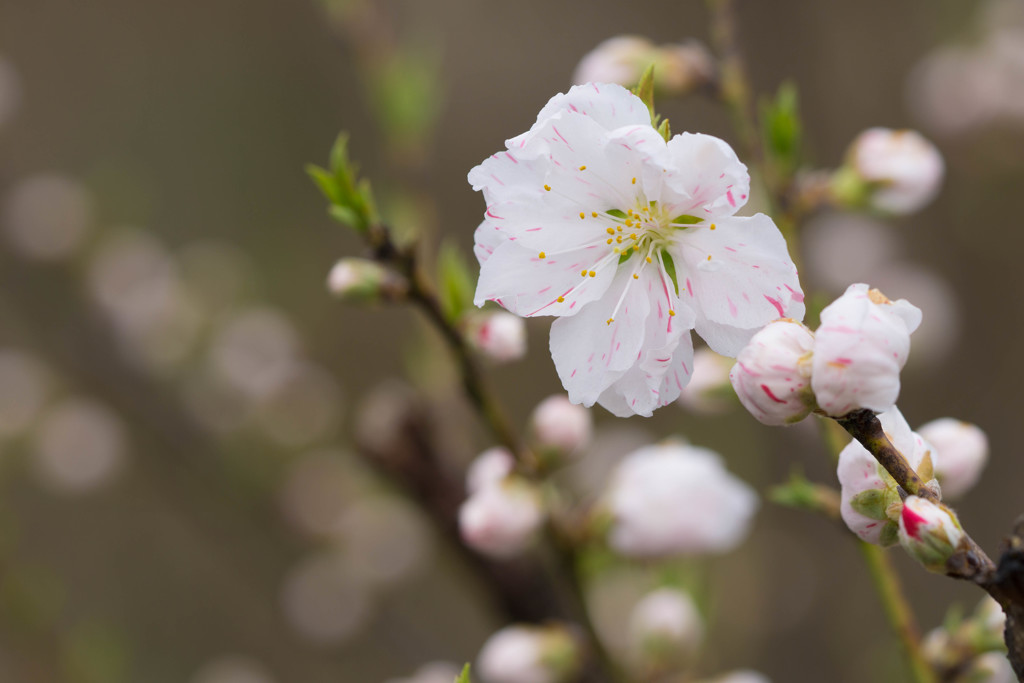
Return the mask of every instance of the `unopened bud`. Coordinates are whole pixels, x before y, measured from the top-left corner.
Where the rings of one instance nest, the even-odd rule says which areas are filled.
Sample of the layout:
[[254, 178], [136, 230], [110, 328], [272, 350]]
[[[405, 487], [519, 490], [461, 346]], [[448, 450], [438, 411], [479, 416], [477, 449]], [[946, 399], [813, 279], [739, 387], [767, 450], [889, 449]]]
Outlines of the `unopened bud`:
[[998, 652], [989, 652], [976, 658], [968, 670], [967, 674], [959, 680], [970, 681], [974, 683], [1015, 683], [1018, 679], [1006, 655]]
[[632, 557], [661, 557], [674, 555], [725, 552], [739, 544], [745, 537], [759, 502], [752, 488], [726, 471], [719, 456], [710, 450], [677, 443], [668, 443], [643, 448], [625, 457], [613, 473], [606, 497], [606, 503], [612, 518], [608, 543], [620, 554]]
[[488, 449], [481, 453], [470, 465], [466, 473], [466, 489], [468, 493], [473, 494], [490, 485], [497, 485], [513, 471], [515, 463], [514, 457], [508, 449], [499, 446]]
[[918, 432], [936, 448], [934, 458], [935, 474], [941, 485], [944, 498], [955, 499], [960, 497], [975, 485], [988, 459], [988, 441], [984, 432], [975, 425], [950, 418], [939, 418], [919, 427]]
[[928, 204], [937, 194], [944, 175], [944, 163], [941, 155], [935, 146], [915, 131], [872, 128], [861, 133], [850, 146], [846, 165], [836, 173], [833, 190], [837, 200], [841, 205], [854, 206], [866, 205], [880, 211], [896, 214], [913, 213]]
[[678, 400], [680, 404], [694, 413], [702, 415], [713, 415], [725, 413], [736, 404], [730, 380], [730, 371], [735, 363], [732, 359], [722, 356], [707, 348], [699, 348], [694, 353], [691, 381], [682, 388]]
[[854, 284], [840, 297], [821, 312], [821, 325], [815, 333], [811, 384], [819, 407], [827, 416], [840, 417], [856, 409], [867, 408], [877, 412], [887, 411], [895, 405], [900, 389], [900, 371], [906, 363], [910, 348], [910, 334], [921, 324], [921, 310], [904, 300], [890, 301], [877, 290], [870, 290], [866, 284]]
[[899, 524], [899, 540], [904, 549], [929, 570], [940, 573], [944, 572], [946, 563], [964, 537], [963, 531], [954, 514], [946, 507], [915, 496], [910, 496], [904, 502]]
[[[853, 439], [840, 453], [837, 473], [841, 488], [841, 515], [850, 530], [866, 542], [889, 547], [897, 542], [897, 525], [902, 506], [899, 486], [866, 448]], [[912, 468], [927, 482], [933, 478], [932, 447], [921, 436], [913, 432], [896, 407], [878, 416], [884, 432], [889, 440], [904, 456]]]
[[629, 619], [629, 630], [630, 642], [635, 659], [648, 670], [660, 671], [682, 665], [695, 653], [703, 638], [704, 626], [699, 613], [688, 593], [672, 588], [661, 588], [648, 594], [636, 604]]
[[467, 336], [471, 345], [485, 355], [497, 362], [508, 362], [522, 358], [526, 352], [526, 327], [523, 319], [510, 313], [501, 312], [472, 315], [467, 321]]
[[469, 497], [462, 505], [459, 511], [459, 525], [462, 538], [467, 545], [483, 554], [500, 559], [509, 558], [522, 553], [531, 543], [543, 519], [543, 514], [540, 496], [534, 487], [524, 480], [513, 477], [507, 477], [499, 483], [484, 486]]
[[520, 625], [514, 625], [499, 630], [488, 639], [479, 653], [474, 673], [478, 675], [483, 683], [562, 683], [571, 679], [580, 668], [581, 657], [578, 645], [572, 635], [563, 627], [556, 625], [540, 627]]
[[403, 279], [375, 262], [357, 258], [346, 258], [339, 260], [328, 273], [327, 284], [329, 291], [340, 298], [356, 301], [371, 301], [397, 298], [405, 294], [407, 286]]
[[544, 451], [553, 451], [557, 454], [569, 454], [584, 448], [591, 439], [593, 428], [593, 421], [590, 411], [585, 407], [571, 403], [565, 395], [557, 394], [544, 399], [535, 409], [530, 420], [531, 429], [538, 447]]
[[729, 376], [738, 397], [751, 414], [764, 424], [773, 425], [789, 424], [802, 420], [816, 405], [811, 386], [812, 350], [815, 342], [815, 335], [801, 323], [786, 319], [771, 323], [755, 334], [747, 346], [742, 349]]
[[714, 61], [706, 47], [696, 42], [656, 46], [648, 39], [637, 36], [617, 36], [604, 41], [587, 54], [580, 62], [573, 77], [573, 84], [594, 83], [615, 83], [628, 87], [636, 86], [648, 66], [653, 65], [654, 86], [661, 94], [683, 96], [709, 81], [714, 71]]

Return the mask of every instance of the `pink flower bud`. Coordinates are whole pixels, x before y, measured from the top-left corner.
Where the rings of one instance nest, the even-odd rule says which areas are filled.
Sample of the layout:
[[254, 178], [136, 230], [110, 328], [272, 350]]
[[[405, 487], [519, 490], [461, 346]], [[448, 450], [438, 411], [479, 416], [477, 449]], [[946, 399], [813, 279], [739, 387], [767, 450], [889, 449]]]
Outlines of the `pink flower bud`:
[[541, 449], [554, 451], [565, 454], [571, 453], [585, 447], [591, 439], [593, 428], [593, 421], [590, 411], [583, 406], [572, 404], [564, 394], [549, 396], [537, 406], [531, 417], [531, 429], [538, 445]]
[[557, 625], [540, 627], [513, 625], [502, 629], [492, 635], [485, 643], [478, 656], [474, 674], [478, 675], [483, 683], [561, 683], [573, 677], [580, 664], [580, 653], [576, 642], [566, 629]]
[[714, 70], [714, 61], [707, 49], [701, 44], [694, 42], [656, 46], [646, 38], [635, 36], [617, 36], [602, 42], [584, 57], [579, 64], [573, 77], [573, 83], [582, 84], [591, 82], [604, 83], [616, 83], [630, 88], [637, 84], [648, 66], [654, 65], [654, 84], [660, 93], [682, 95], [689, 93], [696, 87], [708, 81]]
[[467, 325], [468, 339], [472, 346], [493, 360], [499, 362], [509, 362], [523, 357], [526, 352], [526, 327], [522, 318], [506, 312], [495, 312], [472, 316]]
[[872, 128], [863, 132], [855, 139], [850, 148], [848, 165], [858, 178], [869, 185], [866, 189], [868, 204], [874, 208], [888, 213], [905, 214], [917, 211], [930, 202], [938, 192], [944, 173], [944, 163], [941, 155], [934, 145], [915, 131]]
[[402, 295], [407, 287], [402, 279], [373, 261], [357, 258], [345, 258], [338, 261], [328, 273], [327, 285], [330, 292], [341, 298], [359, 301], [369, 301]]
[[694, 603], [687, 593], [673, 588], [661, 588], [645, 595], [635, 606], [629, 618], [629, 637], [635, 658], [641, 663], [657, 669], [666, 667], [674, 663], [681, 664], [698, 649], [704, 634], [704, 623]]
[[758, 503], [756, 495], [752, 489], [725, 469], [719, 456], [710, 450], [677, 443], [668, 443], [643, 448], [625, 457], [613, 473], [606, 497], [607, 505], [612, 517], [609, 541], [613, 549], [627, 557], [659, 557], [686, 554], [727, 552], [740, 543], [745, 536]]
[[900, 388], [899, 374], [906, 362], [910, 347], [910, 335], [921, 323], [921, 311], [905, 300], [890, 301], [877, 290], [869, 290], [867, 284], [854, 284], [839, 298], [821, 312], [821, 324], [815, 334], [811, 384], [819, 407], [829, 416], [840, 417], [856, 409], [867, 408], [879, 412], [889, 410], [895, 404]]
[[988, 458], [988, 441], [984, 432], [977, 426], [951, 418], [942, 418], [932, 421], [919, 428], [918, 432], [935, 447], [934, 462], [936, 476], [940, 482], [944, 498], [955, 499], [962, 496], [977, 482]]
[[904, 502], [899, 521], [899, 540], [904, 549], [929, 570], [940, 573], [944, 572], [946, 562], [956, 549], [964, 535], [963, 531], [954, 514], [946, 507], [916, 496], [910, 496]]
[[730, 383], [730, 372], [734, 364], [733, 359], [722, 356], [707, 348], [695, 350], [693, 362], [693, 372], [691, 380], [680, 392], [678, 402], [694, 413], [702, 415], [710, 415], [723, 414], [735, 405], [734, 395]]
[[517, 478], [509, 477], [498, 483], [484, 486], [473, 494], [464, 502], [459, 511], [459, 525], [462, 538], [467, 545], [481, 553], [496, 558], [510, 558], [523, 552], [533, 540], [536, 531], [544, 518], [539, 494], [529, 483]]
[[751, 414], [764, 424], [773, 425], [789, 424], [804, 419], [816, 405], [810, 386], [813, 348], [815, 341], [814, 334], [801, 323], [786, 319], [771, 323], [754, 335], [749, 343], [740, 353], [729, 377], [738, 397]]
[[1006, 655], [998, 652], [990, 652], [981, 655], [974, 660], [967, 675], [963, 680], [968, 680], [974, 683], [1014, 683], [1018, 680]]
[[[853, 440], [840, 453], [837, 473], [841, 488], [841, 514], [848, 527], [864, 541], [883, 546], [893, 545], [897, 540], [897, 521], [902, 506], [898, 486], [889, 474], [859, 442]], [[895, 447], [906, 457], [908, 462], [926, 482], [933, 477], [932, 448], [920, 435], [913, 432], [896, 407], [878, 416], [884, 432]]]
[[479, 455], [470, 465], [466, 473], [466, 489], [468, 493], [473, 494], [490, 485], [497, 485], [513, 471], [515, 463], [514, 457], [508, 449], [499, 446], [488, 449]]

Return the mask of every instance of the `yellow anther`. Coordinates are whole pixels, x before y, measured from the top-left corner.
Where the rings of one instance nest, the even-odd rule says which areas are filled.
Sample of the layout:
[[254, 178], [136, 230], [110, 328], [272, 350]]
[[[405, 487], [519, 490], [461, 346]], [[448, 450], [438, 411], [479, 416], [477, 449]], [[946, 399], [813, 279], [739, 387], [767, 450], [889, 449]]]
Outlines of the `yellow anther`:
[[581, 276], [586, 277], [587, 275], [587, 270], [585, 269], [581, 271]]
[[649, 255], [647, 258], [646, 256], [646, 262], [648, 263], [652, 263], [652, 259]]
[[606, 228], [606, 230], [607, 233], [612, 235], [615, 233], [615, 229], [610, 227]]
[[707, 261], [711, 261], [712, 260], [712, 256], [709, 254], [707, 257]]
[[628, 220], [628, 218], [625, 222], [625, 226], [628, 227], [632, 227], [634, 226], [634, 222], [632, 220]]
[[610, 325], [614, 320], [613, 318], [609, 318], [606, 322], [607, 325]]
[[634, 176], [631, 181], [631, 184], [636, 184], [636, 179]]
[[623, 239], [621, 235], [620, 235], [615, 238], [617, 243], [622, 243], [622, 239]]
[[581, 165], [578, 170], [581, 171], [587, 170], [586, 169], [586, 165]]
[[606, 244], [612, 244], [614, 240], [612, 238], [608, 238], [606, 241]]
[[711, 230], [715, 230], [716, 228], [716, 224], [713, 223], [709, 226]]
[[546, 257], [546, 253], [542, 251], [540, 253], [539, 251], [538, 257], [541, 259], [545, 259]]
[[591, 214], [593, 218], [597, 218], [599, 214], [595, 211], [592, 211]]
[[629, 235], [630, 239], [637, 240], [637, 236], [636, 233], [632, 233]]
[[668, 312], [670, 316], [674, 316], [676, 315], [675, 311], [670, 309]]
[[545, 191], [551, 191], [552, 188], [549, 185], [545, 184], [544, 187]]
[[584, 219], [585, 219], [585, 212], [580, 212], [579, 216], [581, 220]]
[[596, 272], [592, 270], [588, 272], [588, 274], [590, 278], [596, 277]]
[[618, 253], [622, 253], [621, 252], [620, 248], [616, 247], [613, 251], [618, 254]]
[[632, 275], [633, 279], [637, 279], [639, 278], [638, 274], [634, 274]]
[[560, 296], [555, 300], [559, 303], [563, 303], [565, 301], [564, 297]]
[[623, 231], [623, 227], [621, 226], [617, 226], [616, 229], [618, 232], [622, 232]]
[[628, 215], [632, 216], [634, 212], [633, 211], [632, 209], [629, 209], [627, 213], [628, 213]]

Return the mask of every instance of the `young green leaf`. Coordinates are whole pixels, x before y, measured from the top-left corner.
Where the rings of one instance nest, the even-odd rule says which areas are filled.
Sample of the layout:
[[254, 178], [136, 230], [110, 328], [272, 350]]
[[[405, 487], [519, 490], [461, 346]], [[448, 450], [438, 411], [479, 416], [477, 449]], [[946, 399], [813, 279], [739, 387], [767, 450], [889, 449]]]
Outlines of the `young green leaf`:
[[472, 683], [470, 677], [470, 664], [466, 662], [461, 673], [453, 683]]

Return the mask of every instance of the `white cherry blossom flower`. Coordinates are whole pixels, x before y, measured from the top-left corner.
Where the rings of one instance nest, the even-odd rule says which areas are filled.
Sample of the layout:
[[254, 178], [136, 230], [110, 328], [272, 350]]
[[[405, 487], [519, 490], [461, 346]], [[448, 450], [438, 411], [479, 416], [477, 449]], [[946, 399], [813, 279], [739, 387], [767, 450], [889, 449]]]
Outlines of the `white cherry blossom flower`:
[[554, 315], [550, 346], [555, 366], [572, 402], [590, 406], [597, 402], [616, 415], [651, 415], [654, 409], [674, 401], [690, 378], [693, 352], [689, 331], [696, 330], [716, 352], [733, 357], [759, 328], [778, 317], [803, 318], [804, 305], [796, 270], [780, 233], [768, 216], [738, 217], [734, 215], [749, 197], [749, 175], [729, 145], [708, 135], [683, 133], [666, 142], [651, 125], [648, 107], [621, 86], [589, 83], [556, 96], [542, 109], [534, 126], [469, 173], [470, 183], [484, 194], [488, 209], [475, 237], [481, 272], [474, 303], [492, 300], [520, 316]]

